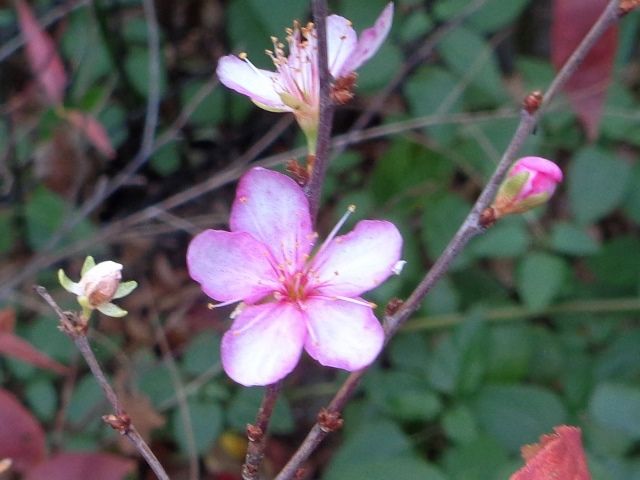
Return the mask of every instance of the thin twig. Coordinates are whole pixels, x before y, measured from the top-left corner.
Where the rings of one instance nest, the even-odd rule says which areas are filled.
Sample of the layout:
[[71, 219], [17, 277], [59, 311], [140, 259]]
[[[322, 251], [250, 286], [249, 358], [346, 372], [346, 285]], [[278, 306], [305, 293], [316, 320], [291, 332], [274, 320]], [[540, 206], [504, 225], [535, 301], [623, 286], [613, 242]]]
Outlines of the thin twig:
[[314, 23], [317, 34], [319, 95], [319, 120], [316, 149], [312, 172], [308, 183], [305, 188], [309, 202], [312, 218], [315, 219], [319, 209], [322, 187], [330, 159], [331, 135], [332, 122], [334, 110], [333, 104], [330, 96], [332, 80], [329, 70], [327, 50], [327, 42], [326, 19], [328, 13], [326, 0], [313, 0], [312, 6]]
[[[171, 350], [166, 334], [158, 316], [158, 313], [154, 311], [152, 317], [153, 326], [156, 333], [156, 338], [162, 354], [163, 361], [168, 371], [176, 393], [176, 397], [183, 428], [185, 434], [186, 444], [189, 461], [189, 476], [190, 480], [198, 480], [200, 477], [200, 469], [198, 460], [198, 456], [190, 410], [182, 379]], [[147, 287], [146, 291], [148, 297], [149, 307], [153, 309], [154, 302], [150, 291]]]
[[121, 406], [116, 394], [107, 379], [97, 360], [82, 328], [78, 328], [78, 321], [73, 312], [64, 312], [43, 286], [35, 286], [35, 291], [52, 307], [59, 319], [61, 328], [72, 340], [87, 363], [92, 373], [114, 410], [115, 415], [106, 416], [121, 423], [118, 429], [113, 422], [107, 422], [130, 440], [146, 461], [149, 466], [160, 480], [169, 480], [168, 475], [154, 454], [135, 428]]
[[[470, 239], [484, 230], [479, 221], [481, 212], [485, 210], [493, 199], [502, 180], [513, 162], [515, 155], [535, 126], [542, 110], [562, 87], [584, 59], [588, 52], [604, 32], [619, 19], [618, 7], [619, 0], [611, 0], [605, 10], [557, 75], [544, 96], [539, 109], [532, 113], [523, 110], [520, 122], [494, 173], [480, 195], [471, 211], [442, 254], [413, 292], [394, 314], [385, 317], [385, 341], [388, 342], [412, 313], [418, 308], [425, 296], [433, 286], [446, 272], [453, 261], [466, 245]], [[276, 480], [288, 480], [294, 477], [297, 471], [328, 433], [316, 423], [291, 459], [276, 478]], [[366, 370], [364, 369], [350, 374], [327, 408], [329, 412], [339, 413], [350, 399]]]
[[266, 445], [268, 426], [282, 385], [281, 381], [266, 387], [264, 396], [262, 402], [258, 411], [255, 424], [251, 425], [247, 425], [247, 436], [249, 441], [246, 455], [245, 462], [242, 468], [242, 476], [243, 480], [255, 480], [259, 478], [259, 468], [263, 458]]

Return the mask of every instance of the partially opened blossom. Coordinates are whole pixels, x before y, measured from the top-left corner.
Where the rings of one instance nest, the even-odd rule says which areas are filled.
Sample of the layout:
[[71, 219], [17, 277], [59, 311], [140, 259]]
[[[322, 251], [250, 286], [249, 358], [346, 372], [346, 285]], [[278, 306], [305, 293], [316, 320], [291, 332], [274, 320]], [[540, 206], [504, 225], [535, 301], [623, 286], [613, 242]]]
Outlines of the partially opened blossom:
[[579, 428], [563, 425], [554, 428], [554, 433], [541, 436], [539, 444], [528, 445], [522, 448], [522, 454], [526, 465], [511, 476], [509, 480], [550, 480], [554, 479], [569, 480], [591, 480], [581, 440], [581, 432]]
[[312, 254], [316, 236], [313, 231], [308, 202], [301, 188], [289, 177], [266, 169], [254, 168], [243, 176], [238, 186], [230, 217], [230, 231], [206, 230], [195, 237], [188, 248], [187, 259], [190, 276], [199, 283], [206, 294], [225, 305], [243, 301], [236, 310], [231, 328], [223, 337], [221, 351], [223, 367], [232, 379], [247, 386], [271, 384], [286, 376], [296, 365], [303, 349], [322, 365], [353, 371], [369, 365], [377, 356], [383, 344], [384, 334], [370, 303], [360, 298], [361, 294], [379, 285], [398, 268], [403, 239], [394, 225], [385, 221], [360, 221], [351, 233], [335, 237], [341, 221], [323, 244]]
[[496, 196], [493, 206], [496, 218], [509, 214], [521, 213], [536, 207], [548, 201], [555, 191], [558, 185], [563, 179], [563, 174], [560, 168], [552, 161], [539, 157], [529, 156], [517, 160], [507, 175]]
[[128, 313], [111, 302], [111, 300], [121, 298], [132, 292], [138, 286], [136, 281], [121, 282], [122, 265], [112, 261], [105, 261], [95, 264], [93, 257], [87, 256], [82, 269], [80, 281], [76, 283], [70, 280], [61, 268], [58, 272], [59, 283], [68, 291], [76, 295], [78, 302], [83, 307], [83, 314], [88, 318], [92, 310], [97, 310], [105, 315], [113, 317], [122, 317]]
[[[276, 68], [275, 72], [256, 68], [247, 58], [246, 53], [239, 56], [230, 55], [222, 57], [218, 63], [217, 74], [220, 80], [225, 86], [247, 96], [260, 107], [273, 112], [293, 112], [308, 140], [310, 152], [314, 153], [319, 111], [319, 90], [318, 50], [316, 31], [312, 23], [302, 26], [295, 22], [293, 28], [287, 30], [288, 55], [284, 52], [285, 45], [272, 36], [273, 51], [267, 51]], [[378, 18], [373, 26], [363, 31], [359, 39], [349, 20], [337, 15], [327, 16], [327, 51], [330, 74], [340, 83], [340, 79], [352, 79], [341, 82], [351, 87], [355, 78], [354, 72], [377, 51], [389, 32], [393, 16], [393, 4], [389, 3]]]

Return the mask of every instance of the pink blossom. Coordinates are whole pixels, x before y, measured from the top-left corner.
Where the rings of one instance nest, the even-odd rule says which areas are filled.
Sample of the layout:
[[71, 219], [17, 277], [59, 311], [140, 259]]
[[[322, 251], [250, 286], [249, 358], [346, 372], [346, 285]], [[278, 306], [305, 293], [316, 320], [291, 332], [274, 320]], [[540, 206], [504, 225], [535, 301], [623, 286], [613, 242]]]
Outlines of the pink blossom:
[[373, 305], [361, 298], [361, 294], [377, 286], [393, 273], [400, 257], [402, 238], [394, 225], [385, 221], [360, 221], [351, 233], [335, 237], [341, 221], [321, 246], [311, 254], [317, 235], [313, 232], [308, 202], [301, 188], [290, 177], [262, 168], [254, 168], [245, 174], [239, 182], [230, 217], [230, 231], [206, 230], [195, 237], [188, 247], [187, 260], [190, 276], [199, 283], [206, 294], [225, 305], [243, 301], [235, 313], [231, 329], [223, 336], [221, 352], [223, 367], [231, 378], [244, 385], [266, 385], [276, 382], [293, 370], [303, 350], [323, 365], [352, 371], [365, 367], [375, 359], [383, 345], [384, 333], [372, 310]]
[[563, 179], [563, 174], [560, 168], [553, 162], [541, 157], [530, 156], [521, 158], [517, 161], [509, 172], [509, 176], [514, 176], [522, 172], [526, 172], [528, 177], [524, 185], [516, 197], [516, 201], [522, 200], [534, 195], [545, 194], [549, 197], [554, 193], [557, 186]]
[[509, 480], [547, 480], [551, 479], [574, 480], [591, 480], [581, 440], [581, 430], [576, 427], [562, 425], [554, 428], [554, 433], [542, 436], [539, 443], [534, 445], [528, 445], [522, 448], [522, 455], [527, 464], [511, 476]]
[[504, 180], [489, 211], [491, 212], [490, 218], [492, 222], [505, 215], [525, 212], [548, 201], [563, 178], [562, 172], [556, 164], [549, 160], [539, 157], [530, 156], [522, 158], [516, 161]]
[[[284, 45], [276, 37], [272, 37], [273, 51], [267, 51], [276, 68], [275, 72], [259, 69], [248, 61], [246, 54], [224, 56], [218, 61], [217, 74], [220, 80], [225, 86], [247, 96], [260, 107], [274, 112], [293, 112], [305, 133], [317, 129], [319, 102], [319, 85], [317, 41], [314, 25], [310, 23], [302, 27], [296, 22], [293, 29], [287, 29], [288, 56], [285, 55]], [[393, 4], [389, 3], [378, 18], [373, 26], [363, 31], [359, 39], [349, 20], [337, 15], [332, 15], [327, 18], [327, 49], [330, 74], [336, 79], [346, 77], [351, 74], [376, 52], [388, 34], [393, 19]]]

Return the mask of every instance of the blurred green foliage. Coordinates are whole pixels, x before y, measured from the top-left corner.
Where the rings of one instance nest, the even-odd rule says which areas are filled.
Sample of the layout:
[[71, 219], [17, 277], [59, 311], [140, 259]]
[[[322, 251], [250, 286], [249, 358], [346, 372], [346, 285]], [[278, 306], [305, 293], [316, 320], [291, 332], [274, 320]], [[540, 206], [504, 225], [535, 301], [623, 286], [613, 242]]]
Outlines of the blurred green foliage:
[[[562, 95], [554, 102], [521, 153], [552, 158], [564, 168], [566, 181], [548, 205], [519, 217], [504, 219], [468, 246], [364, 380], [360, 394], [345, 411], [345, 428], [320, 479], [504, 480], [521, 465], [518, 449], [563, 422], [581, 427], [594, 480], [640, 479], [640, 328], [640, 188], [637, 57], [639, 14], [623, 19], [614, 77], [608, 92], [598, 141], [590, 145]], [[385, 128], [416, 117], [434, 117], [431, 125], [349, 148], [330, 165], [320, 220], [321, 229], [334, 222], [351, 202], [359, 207], [352, 220], [375, 217], [393, 220], [405, 237], [404, 272], [367, 297], [383, 306], [393, 296], [404, 298], [421, 279], [454, 234], [509, 141], [517, 122], [521, 93], [547, 86], [555, 74], [543, 50], [548, 32], [531, 21], [541, 8], [530, 0], [490, 0], [438, 42], [433, 56], [410, 71], [375, 121]], [[147, 30], [139, 0], [112, 4], [98, 0], [99, 9], [75, 8], [55, 31], [70, 76], [65, 105], [95, 112], [120, 154], [109, 162], [83, 149], [80, 166], [60, 164], [56, 155], [37, 160], [65, 127], [52, 111], [43, 109], [34, 122], [0, 122], [0, 148], [7, 153], [6, 185], [0, 205], [0, 249], [6, 261], [43, 256], [64, 223], [75, 216], [91, 191], [59, 192], [36, 171], [44, 160], [67, 172], [69, 184], [82, 172], [81, 185], [96, 187], [97, 179], [117, 175], [137, 151], [149, 88]], [[167, 423], [153, 432], [154, 441], [177, 453], [167, 461], [184, 463], [192, 440], [198, 455], [211, 456], [224, 432], [243, 435], [247, 423], [253, 421], [263, 390], [239, 388], [223, 376], [218, 347], [224, 324], [216, 320], [194, 335], [190, 330], [174, 347], [175, 366], [168, 366], [153, 341], [140, 341], [123, 326], [94, 340], [100, 360], [112, 372], [128, 371], [128, 388], [147, 396]], [[110, 222], [216, 175], [253, 145], [277, 118], [252, 106], [247, 99], [216, 85], [190, 113], [180, 135], [153, 153], [138, 179], [146, 187], [123, 194], [61, 236], [57, 249], [90, 239], [92, 254], [140, 252], [140, 247], [95, 236]], [[272, 68], [263, 51], [295, 19], [307, 19], [310, 5], [303, 0], [231, 0], [177, 7], [190, 24], [175, 26], [172, 13], [161, 12], [160, 133], [164, 131], [211, 80], [218, 55], [245, 50], [257, 67]], [[69, 398], [63, 400], [64, 380], [11, 358], [0, 358], [0, 384], [17, 393], [53, 438], [57, 412], [66, 408], [66, 432], [58, 445], [65, 449], [95, 450], [112, 447], [116, 434], [104, 428], [99, 416], [108, 409], [95, 380], [80, 367]], [[471, 3], [465, 0], [399, 0], [390, 39], [359, 73], [356, 101], [336, 113], [335, 133], [345, 132], [361, 108], [395, 77], [406, 61], [437, 28], [457, 17]], [[292, 445], [299, 440], [338, 384], [334, 376], [305, 361], [284, 390], [273, 417], [272, 432]], [[53, 358], [68, 365], [78, 361], [69, 341], [57, 331], [51, 316], [34, 315], [29, 304], [17, 296], [2, 299], [20, 315], [16, 333]], [[151, 238], [143, 249], [170, 257], [176, 278], [188, 289], [183, 260], [187, 237], [174, 231]], [[331, 1], [333, 11], [352, 19], [358, 32], [372, 23], [386, 1]], [[221, 188], [179, 214], [188, 219], [226, 211], [230, 196]], [[292, 127], [265, 156], [301, 144]], [[151, 253], [125, 268], [150, 276]], [[0, 8], [0, 26], [16, 32], [12, 10]], [[39, 272], [38, 280], [53, 288], [54, 268]], [[3, 104], [20, 89], [1, 89]], [[43, 1], [34, 5], [43, 14], [55, 3]], [[174, 312], [162, 311], [162, 322]]]

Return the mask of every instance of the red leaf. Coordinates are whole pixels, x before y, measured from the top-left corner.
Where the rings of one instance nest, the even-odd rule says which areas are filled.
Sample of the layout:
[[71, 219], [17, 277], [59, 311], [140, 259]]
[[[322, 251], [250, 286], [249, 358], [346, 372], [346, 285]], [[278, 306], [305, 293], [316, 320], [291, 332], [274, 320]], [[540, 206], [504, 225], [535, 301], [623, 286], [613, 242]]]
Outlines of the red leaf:
[[64, 115], [71, 124], [82, 132], [95, 148], [108, 158], [113, 158], [115, 155], [115, 151], [112, 145], [109, 137], [105, 129], [101, 123], [90, 114], [74, 110], [67, 110]]
[[19, 472], [24, 472], [45, 459], [46, 454], [45, 435], [41, 426], [28, 410], [23, 406], [14, 395], [5, 390], [0, 390], [0, 458], [8, 458], [12, 460], [12, 468]]
[[[573, 109], [583, 125], [589, 140], [594, 141], [597, 137], [607, 89], [612, 79], [613, 67], [617, 46], [617, 25], [609, 28], [587, 55], [584, 61], [566, 84], [565, 89]], [[608, 3], [608, 0], [554, 0], [551, 34], [551, 55], [554, 66], [559, 69], [584, 37]]]
[[579, 428], [563, 425], [554, 428], [555, 433], [541, 436], [539, 444], [523, 446], [522, 455], [526, 462], [525, 466], [511, 476], [509, 480], [547, 480], [551, 479], [574, 480], [590, 480], [591, 478], [587, 465], [581, 441], [581, 432]]
[[15, 358], [40, 368], [47, 369], [59, 374], [63, 375], [67, 373], [67, 368], [34, 347], [26, 341], [12, 333], [0, 333], [0, 354]]
[[15, 312], [12, 308], [8, 308], [0, 310], [0, 333], [11, 333], [14, 331], [15, 323]]
[[64, 96], [64, 91], [67, 81], [66, 74], [63, 63], [57, 52], [55, 44], [51, 38], [41, 27], [29, 6], [24, 0], [17, 0], [16, 4], [19, 20], [20, 29], [25, 41], [28, 60], [32, 71], [46, 94], [48, 101], [55, 105], [61, 104]]
[[133, 460], [106, 453], [74, 452], [64, 452], [54, 456], [47, 461], [30, 470], [24, 480], [61, 480], [80, 479], [103, 480], [121, 480], [127, 475], [132, 474], [136, 464]]

